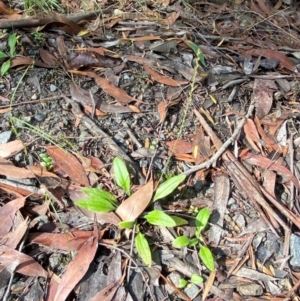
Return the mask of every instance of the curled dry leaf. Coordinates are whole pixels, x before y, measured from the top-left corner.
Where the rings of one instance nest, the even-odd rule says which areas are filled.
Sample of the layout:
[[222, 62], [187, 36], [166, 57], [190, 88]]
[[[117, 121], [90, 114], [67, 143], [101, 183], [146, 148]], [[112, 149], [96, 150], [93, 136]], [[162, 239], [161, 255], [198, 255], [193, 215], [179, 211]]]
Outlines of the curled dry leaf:
[[93, 236], [93, 231], [83, 231], [75, 229], [74, 231], [63, 233], [30, 233], [28, 237], [29, 241], [33, 243], [52, 248], [65, 251], [67, 252], [76, 251], [91, 237]]
[[24, 66], [33, 65], [46, 68], [50, 68], [54, 67], [52, 65], [48, 65], [35, 59], [27, 57], [19, 56], [11, 60], [11, 64], [10, 66], [11, 68], [19, 66]]
[[251, 146], [255, 151], [260, 152], [260, 150], [257, 146], [256, 144], [259, 143], [260, 138], [255, 125], [253, 121], [250, 119], [249, 119], [245, 122], [244, 126], [244, 130], [246, 137], [247, 140]]
[[12, 226], [14, 221], [14, 217], [17, 211], [24, 206], [26, 198], [25, 197], [21, 197], [11, 201], [6, 204], [0, 208], [0, 238], [8, 234]]
[[128, 198], [117, 208], [116, 213], [123, 221], [133, 221], [146, 209], [150, 202], [152, 198], [153, 192], [153, 181], [151, 180], [141, 188]]
[[92, 237], [88, 238], [80, 249], [75, 257], [68, 265], [65, 272], [62, 277], [60, 282], [56, 290], [54, 301], [65, 301], [70, 293], [81, 279], [83, 278], [87, 271], [96, 253], [98, 246], [98, 231], [96, 225], [94, 225], [94, 232]]
[[17, 266], [15, 271], [19, 273], [27, 276], [40, 277], [47, 277], [47, 273], [42, 267], [39, 263], [38, 263], [31, 257], [23, 253], [17, 251], [3, 245], [0, 248], [1, 260], [1, 264], [5, 266], [12, 264], [17, 261]]
[[146, 72], [152, 76], [154, 80], [155, 80], [160, 83], [167, 85], [176, 87], [178, 86], [185, 85], [189, 83], [188, 81], [178, 81], [173, 79], [166, 76], [164, 76], [158, 73], [150, 68], [146, 65], [144, 64], [143, 66]]
[[4, 144], [0, 144], [0, 157], [5, 158], [7, 158], [13, 155], [14, 155], [19, 152], [24, 148], [24, 145], [22, 141], [17, 139], [17, 140], [12, 141]]
[[159, 124], [163, 123], [167, 115], [167, 104], [163, 101], [159, 103], [158, 106], [158, 111], [160, 118]]
[[166, 25], [170, 25], [174, 24], [175, 21], [179, 18], [180, 14], [180, 12], [176, 11], [178, 12], [174, 12], [170, 14], [167, 18], [161, 21], [162, 24]]
[[74, 182], [84, 186], [89, 186], [89, 181], [87, 177], [84, 169], [82, 165], [75, 156], [68, 152], [61, 149], [61, 148], [54, 146], [49, 146], [46, 148], [49, 155], [62, 170], [66, 173], [67, 173], [71, 180]]
[[248, 50], [244, 53], [247, 55], [251, 55], [262, 56], [270, 59], [274, 59], [280, 62], [282, 66], [289, 70], [294, 71], [295, 67], [295, 64], [285, 55], [277, 51], [275, 51], [268, 49], [250, 49], [252, 50]]
[[259, 118], [263, 118], [264, 117], [270, 112], [273, 102], [273, 92], [277, 89], [275, 84], [273, 80], [272, 80], [255, 79], [254, 83], [253, 92], [253, 97], [256, 109], [256, 113]]
[[252, 154], [248, 152], [241, 157], [241, 159], [251, 164], [259, 166], [263, 168], [276, 171], [281, 174], [285, 177], [292, 181], [295, 186], [300, 190], [300, 186], [299, 182], [291, 172], [290, 170], [289, 170], [285, 167], [268, 158], [258, 155]]
[[185, 140], [180, 139], [182, 140], [175, 140], [166, 142], [166, 144], [169, 150], [173, 152], [175, 154], [180, 153], [184, 154], [188, 154], [193, 152], [193, 143]]

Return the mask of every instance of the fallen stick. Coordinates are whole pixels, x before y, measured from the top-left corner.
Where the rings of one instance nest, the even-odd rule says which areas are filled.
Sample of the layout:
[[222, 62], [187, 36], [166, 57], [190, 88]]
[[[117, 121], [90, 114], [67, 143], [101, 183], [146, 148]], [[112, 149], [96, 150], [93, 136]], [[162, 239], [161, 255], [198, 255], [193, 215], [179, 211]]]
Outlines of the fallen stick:
[[[18, 19], [3, 21], [0, 22], [0, 29], [22, 28], [26, 28], [42, 26], [52, 22], [57, 22], [57, 18], [54, 17], [56, 16], [50, 17], [44, 17], [39, 15], [35, 15], [30, 17]], [[82, 20], [85, 20], [95, 18], [100, 14], [102, 13], [106, 13], [112, 9], [108, 8], [107, 9], [97, 10], [89, 12], [81, 13], [76, 14], [66, 15], [66, 18], [74, 22], [78, 22]]]
[[[259, 183], [252, 177], [248, 171], [238, 160], [230, 151], [225, 149], [231, 144], [226, 142], [231, 141], [237, 136], [236, 131], [235, 131], [233, 136], [222, 145], [222, 142], [214, 132], [208, 124], [205, 119], [198, 111], [194, 110], [194, 112], [203, 127], [205, 131], [210, 137], [214, 145], [218, 148], [221, 153], [223, 153], [222, 158], [227, 169], [232, 179], [238, 188], [245, 194], [248, 199], [252, 200], [254, 204], [258, 204], [283, 227], [286, 231], [290, 231], [290, 229], [282, 219], [275, 212], [262, 195]], [[300, 229], [300, 220], [293, 218], [291, 221]], [[238, 126], [239, 132], [246, 120], [245, 118]], [[285, 209], [282, 213], [289, 220], [290, 216]], [[246, 117], [248, 117], [252, 114], [253, 108], [249, 109]], [[268, 224], [269, 223], [265, 215], [263, 213], [262, 216]], [[215, 160], [210, 160], [206, 163], [214, 162], [218, 157], [213, 159]], [[198, 170], [199, 170], [199, 164], [198, 166]], [[186, 171], [189, 172], [190, 170]]]

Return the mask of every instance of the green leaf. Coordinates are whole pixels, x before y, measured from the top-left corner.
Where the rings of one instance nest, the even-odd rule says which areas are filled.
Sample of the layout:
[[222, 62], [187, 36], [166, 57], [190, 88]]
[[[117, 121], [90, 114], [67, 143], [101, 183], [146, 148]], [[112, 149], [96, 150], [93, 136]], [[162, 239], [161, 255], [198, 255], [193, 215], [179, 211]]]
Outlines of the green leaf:
[[124, 189], [127, 195], [130, 196], [130, 176], [126, 165], [124, 161], [120, 158], [116, 157], [113, 161], [114, 177], [117, 184], [119, 186]]
[[10, 68], [11, 63], [10, 60], [8, 60], [4, 62], [3, 63], [0, 71], [1, 75], [7, 74], [6, 73]]
[[199, 242], [197, 238], [192, 238], [194, 239], [190, 239], [189, 246], [191, 247], [197, 245], [198, 241]]
[[146, 220], [151, 224], [154, 225], [169, 227], [175, 227], [176, 225], [176, 223], [172, 217], [165, 213], [159, 210], [154, 210], [145, 215]]
[[75, 204], [80, 207], [96, 212], [108, 212], [112, 211], [116, 209], [116, 207], [108, 201], [102, 199], [102, 200], [90, 198], [88, 199], [84, 199], [78, 200]]
[[147, 240], [143, 234], [139, 232], [136, 236], [135, 239], [135, 244], [137, 251], [139, 255], [147, 266], [151, 267], [152, 261], [151, 253], [149, 245]]
[[119, 206], [119, 202], [117, 200], [114, 195], [107, 191], [101, 189], [95, 188], [82, 188], [81, 191], [85, 193], [91, 198], [103, 199], [110, 202], [111, 203], [115, 206], [117, 207]]
[[0, 59], [3, 58], [7, 58], [8, 57], [4, 52], [0, 51]]
[[205, 246], [201, 246], [200, 248], [199, 255], [201, 259], [207, 268], [211, 271], [213, 271], [215, 269], [214, 258], [212, 253], [209, 248]]
[[82, 192], [86, 193], [89, 197], [90, 198], [78, 200], [76, 203], [77, 206], [93, 211], [98, 212], [109, 212], [115, 210], [118, 205], [118, 203], [114, 196], [110, 193], [106, 191], [100, 189], [94, 188], [84, 188], [83, 187]]
[[211, 214], [210, 210], [207, 208], [202, 208], [198, 213], [196, 217], [196, 222], [195, 220], [196, 226], [196, 237], [198, 237], [201, 235], [201, 231], [206, 227]]
[[179, 281], [178, 285], [176, 286], [179, 288], [183, 288], [187, 286], [187, 281], [185, 279], [181, 278]]
[[197, 57], [197, 58], [201, 63], [201, 64], [205, 66], [205, 58], [203, 53], [199, 47], [200, 46], [198, 46], [189, 40], [185, 40], [185, 43], [193, 50]]
[[186, 236], [181, 236], [177, 237], [177, 238], [173, 240], [172, 245], [177, 248], [182, 248], [189, 245], [190, 241], [190, 239]]
[[188, 224], [188, 221], [180, 217], [176, 216], [172, 216], [174, 215], [171, 216], [174, 221], [175, 221], [176, 225], [177, 226], [184, 225]]
[[123, 221], [118, 224], [121, 229], [132, 229], [134, 226], [135, 221]]
[[153, 201], [151, 202], [155, 202], [157, 200], [165, 197], [172, 193], [184, 180], [185, 180], [186, 176], [182, 174], [173, 177], [161, 184], [157, 189], [153, 198]]
[[199, 284], [203, 283], [204, 280], [202, 276], [201, 278], [201, 276], [197, 274], [193, 274], [191, 278], [191, 282], [195, 284]]
[[11, 58], [15, 57], [16, 47], [16, 33], [13, 33], [13, 34], [9, 36], [8, 43], [10, 50], [10, 56]]

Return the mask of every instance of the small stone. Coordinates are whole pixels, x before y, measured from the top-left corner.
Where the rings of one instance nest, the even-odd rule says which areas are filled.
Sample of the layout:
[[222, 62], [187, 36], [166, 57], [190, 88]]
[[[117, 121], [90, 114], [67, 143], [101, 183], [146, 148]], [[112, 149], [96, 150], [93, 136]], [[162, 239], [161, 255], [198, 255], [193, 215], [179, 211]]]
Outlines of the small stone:
[[12, 134], [12, 131], [4, 131], [6, 132], [2, 132], [0, 135], [0, 144], [4, 144], [8, 142], [9, 142], [10, 139]]
[[43, 113], [42, 113], [35, 115], [34, 118], [37, 122], [41, 122], [45, 120], [47, 115]]
[[245, 227], [245, 219], [243, 215], [238, 213], [234, 215], [233, 219], [239, 228], [242, 229]]
[[91, 87], [90, 90], [92, 93], [92, 94], [96, 94], [99, 90], [100, 89], [99, 86], [95, 85], [96, 86]]
[[38, 98], [36, 93], [34, 93], [31, 97], [32, 100], [36, 100]]
[[290, 254], [291, 256], [290, 265], [298, 270], [300, 269], [300, 250], [299, 245], [300, 247], [300, 236], [293, 234], [291, 234], [290, 241]]
[[50, 90], [51, 92], [55, 92], [57, 89], [57, 88], [54, 84], [50, 84]]
[[258, 284], [254, 283], [250, 283], [248, 284], [244, 284], [240, 285], [237, 287], [237, 291], [241, 294], [245, 296], [259, 296], [263, 294], [263, 291], [262, 287]]

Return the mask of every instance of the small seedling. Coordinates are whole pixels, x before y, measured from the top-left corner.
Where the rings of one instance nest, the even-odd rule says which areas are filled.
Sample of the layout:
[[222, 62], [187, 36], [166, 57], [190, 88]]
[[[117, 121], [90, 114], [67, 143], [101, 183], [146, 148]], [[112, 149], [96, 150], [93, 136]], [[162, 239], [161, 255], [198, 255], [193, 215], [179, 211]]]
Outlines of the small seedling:
[[39, 155], [42, 160], [42, 162], [40, 162], [40, 165], [46, 168], [47, 170], [51, 170], [53, 167], [54, 166], [52, 158], [47, 155], [48, 154], [42, 153]]
[[[83, 188], [82, 192], [86, 193], [88, 197], [77, 201], [75, 205], [95, 212], [109, 212], [117, 210], [119, 203], [115, 196], [111, 193], [97, 188]], [[140, 218], [145, 219], [149, 224], [164, 227], [175, 227], [189, 223], [184, 219], [175, 215], [169, 215], [160, 210], [153, 210], [145, 214], [141, 214]], [[130, 174], [124, 161], [120, 158], [116, 157], [113, 161], [114, 180], [119, 187], [120, 187], [126, 192], [127, 196], [131, 196], [131, 187]], [[184, 180], [186, 176], [184, 175], [179, 175], [171, 178], [159, 185], [153, 197], [151, 202], [154, 202], [171, 194]], [[151, 266], [152, 260], [150, 247], [146, 237], [140, 230], [140, 229], [137, 223], [137, 233], [135, 237], [135, 244], [137, 252], [147, 266]], [[119, 227], [132, 229], [138, 221], [123, 221], [119, 223]]]
[[187, 280], [183, 278], [180, 279], [178, 284], [177, 287], [180, 288], [185, 288], [190, 283], [198, 285], [202, 283], [203, 283], [204, 279], [200, 275], [196, 274], [193, 274], [190, 280]]
[[0, 73], [1, 75], [5, 75], [8, 71], [10, 68], [11, 64], [11, 60], [15, 57], [16, 53], [16, 48], [17, 38], [16, 33], [14, 33], [10, 35], [8, 39], [9, 53], [7, 54], [1, 51], [0, 52], [0, 60], [4, 60], [3, 61], [1, 65]]
[[203, 239], [201, 233], [207, 225], [211, 214], [210, 210], [207, 208], [202, 208], [198, 213], [196, 217], [196, 231], [194, 239], [193, 237], [192, 239], [186, 236], [180, 236], [176, 238], [173, 242], [173, 246], [179, 248], [196, 246], [198, 243], [200, 249], [198, 254], [200, 258], [206, 267], [212, 272], [215, 268], [214, 259], [213, 255], [211, 251], [207, 246], [203, 245]]
[[43, 32], [42, 34], [39, 30], [39, 26], [35, 31], [32, 32], [33, 37], [35, 41], [39, 44], [41, 44], [44, 40]]

